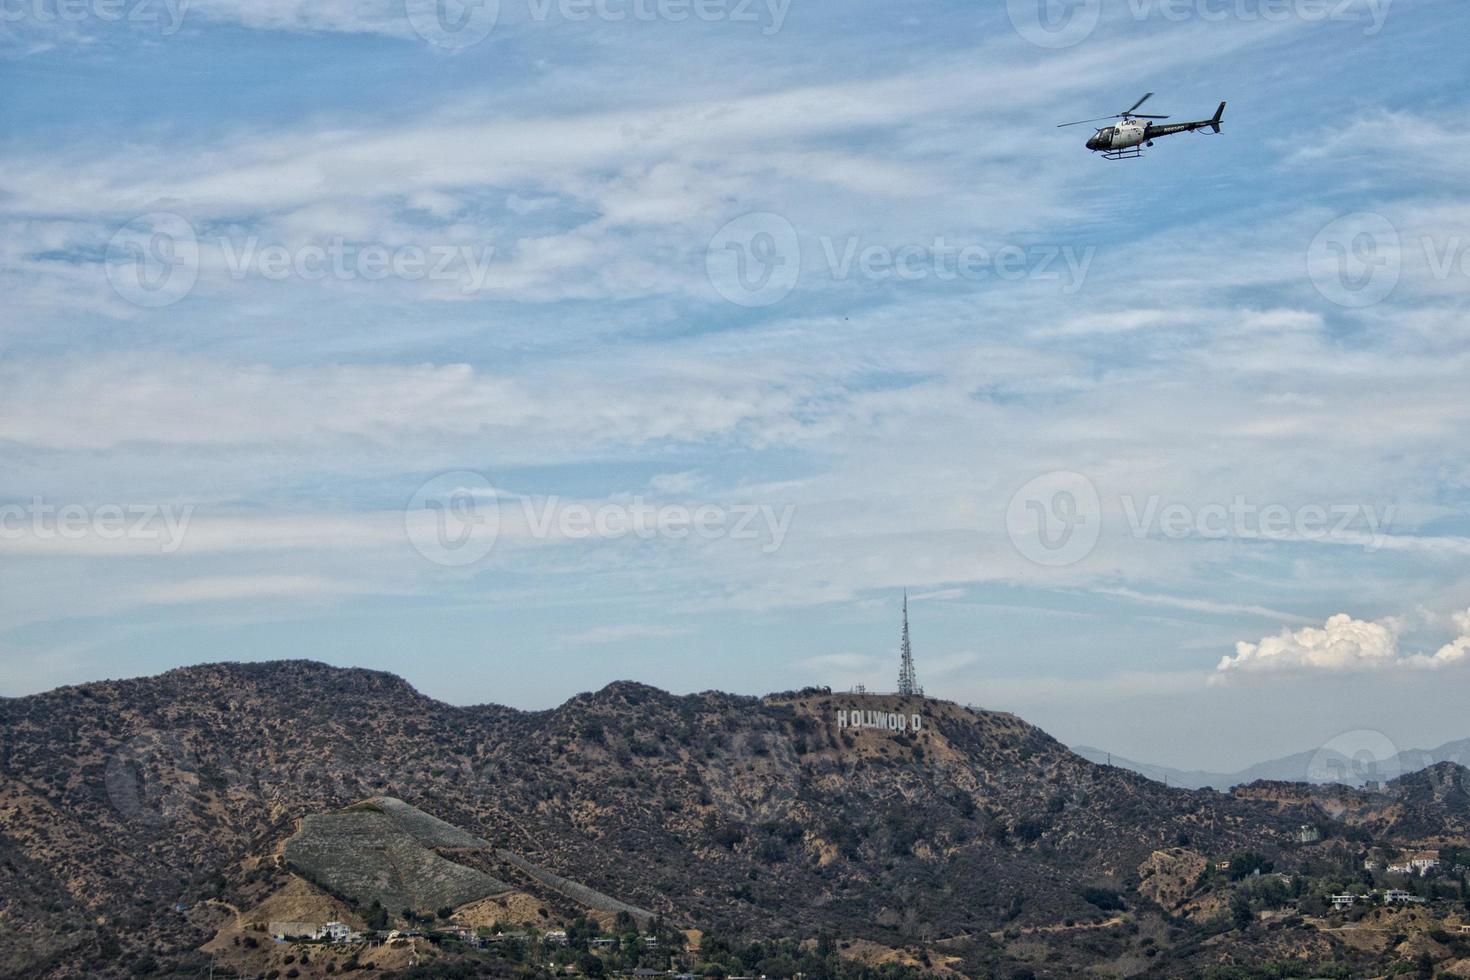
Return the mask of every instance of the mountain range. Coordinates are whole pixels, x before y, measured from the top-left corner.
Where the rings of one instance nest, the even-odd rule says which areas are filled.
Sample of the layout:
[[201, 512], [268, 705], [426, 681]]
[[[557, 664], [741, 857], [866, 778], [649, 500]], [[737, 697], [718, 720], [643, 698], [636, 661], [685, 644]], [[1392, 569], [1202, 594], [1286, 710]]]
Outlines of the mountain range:
[[[1343, 788], [1327, 797], [1307, 784], [1259, 784], [1229, 793], [1168, 787], [1121, 767], [1096, 765], [1015, 716], [918, 696], [835, 694], [821, 687], [754, 697], [711, 692], [682, 696], [620, 681], [546, 711], [442, 704], [387, 673], [296, 661], [187, 667], [153, 677], [79, 685], [0, 703], [0, 976], [196, 976], [226, 955], [282, 956], [274, 947], [255, 948], [248, 927], [307, 907], [358, 923], [385, 912], [408, 923], [424, 917], [471, 923], [521, 916], [545, 927], [633, 912], [633, 921], [704, 937], [704, 951], [783, 941], [860, 965], [821, 976], [1068, 976], [1085, 969], [1186, 976], [1237, 956], [1376, 957], [1315, 932], [1249, 930], [1220, 945], [1207, 941], [1229, 916], [1214, 863], [1352, 869], [1370, 841], [1413, 847], [1426, 840], [1470, 842], [1470, 772], [1449, 764], [1404, 777], [1375, 794]], [[286, 972], [285, 962], [260, 960], [247, 973]], [[1302, 844], [1301, 827], [1323, 827], [1322, 842]]]
[[1470, 738], [1448, 741], [1434, 749], [1413, 749], [1379, 756], [1370, 749], [1348, 755], [1332, 746], [1306, 751], [1256, 764], [1233, 773], [1180, 769], [1133, 760], [1090, 746], [1073, 746], [1072, 751], [1096, 764], [1119, 766], [1170, 786], [1192, 789], [1212, 788], [1222, 791], [1261, 780], [1323, 784], [1332, 783], [1360, 787], [1373, 783], [1381, 784], [1399, 775], [1419, 771], [1439, 763], [1470, 765]]

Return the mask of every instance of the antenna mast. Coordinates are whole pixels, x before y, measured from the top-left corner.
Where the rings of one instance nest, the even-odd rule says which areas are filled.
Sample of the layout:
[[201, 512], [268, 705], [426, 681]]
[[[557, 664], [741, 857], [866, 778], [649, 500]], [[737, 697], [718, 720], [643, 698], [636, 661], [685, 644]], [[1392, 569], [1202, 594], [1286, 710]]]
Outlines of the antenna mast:
[[905, 588], [902, 609], [901, 662], [898, 680], [898, 694], [923, 696], [923, 689], [917, 682], [910, 641], [910, 636], [907, 612], [907, 596]]

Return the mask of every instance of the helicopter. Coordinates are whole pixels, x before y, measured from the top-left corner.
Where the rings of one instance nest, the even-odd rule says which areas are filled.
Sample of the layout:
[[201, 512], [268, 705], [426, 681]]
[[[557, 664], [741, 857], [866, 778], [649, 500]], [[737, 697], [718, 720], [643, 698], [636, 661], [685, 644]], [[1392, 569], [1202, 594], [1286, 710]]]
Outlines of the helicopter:
[[1142, 156], [1144, 147], [1152, 147], [1155, 138], [1187, 132], [1194, 132], [1208, 128], [1215, 134], [1221, 133], [1221, 124], [1226, 103], [1222, 101], [1212, 119], [1161, 125], [1140, 120], [1168, 120], [1168, 116], [1142, 114], [1135, 112], [1154, 95], [1150, 91], [1127, 110], [1115, 115], [1063, 124], [1059, 128], [1112, 119], [1121, 120], [1117, 124], [1099, 129], [1086, 143], [1087, 149], [1102, 153], [1104, 158], [1109, 160], [1136, 159]]

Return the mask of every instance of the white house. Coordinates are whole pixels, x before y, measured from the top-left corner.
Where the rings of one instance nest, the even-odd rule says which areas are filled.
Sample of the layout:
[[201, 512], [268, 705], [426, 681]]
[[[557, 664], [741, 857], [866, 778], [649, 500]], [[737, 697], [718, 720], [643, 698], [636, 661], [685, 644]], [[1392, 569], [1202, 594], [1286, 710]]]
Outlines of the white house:
[[1409, 862], [1409, 866], [1422, 877], [1432, 871], [1440, 867], [1438, 852], [1423, 852], [1412, 857]]
[[1357, 895], [1346, 893], [1328, 896], [1334, 910], [1342, 911], [1353, 907], [1357, 899]]
[[342, 922], [333, 921], [325, 924], [322, 929], [320, 936], [329, 942], [345, 944], [360, 941], [361, 935]]

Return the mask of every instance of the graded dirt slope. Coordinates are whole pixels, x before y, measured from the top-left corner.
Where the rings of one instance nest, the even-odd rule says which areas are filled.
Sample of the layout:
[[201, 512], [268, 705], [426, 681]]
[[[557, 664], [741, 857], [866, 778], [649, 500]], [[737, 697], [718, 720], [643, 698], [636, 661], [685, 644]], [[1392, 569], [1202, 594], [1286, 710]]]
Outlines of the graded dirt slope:
[[282, 855], [292, 868], [328, 891], [365, 906], [377, 901], [396, 914], [405, 908], [427, 913], [445, 907], [452, 908], [512, 889], [509, 885], [483, 872], [456, 863], [435, 852], [434, 848], [483, 848], [486, 843], [397, 800], [383, 798], [366, 801], [334, 813], [303, 817], [298, 832], [286, 842]]

